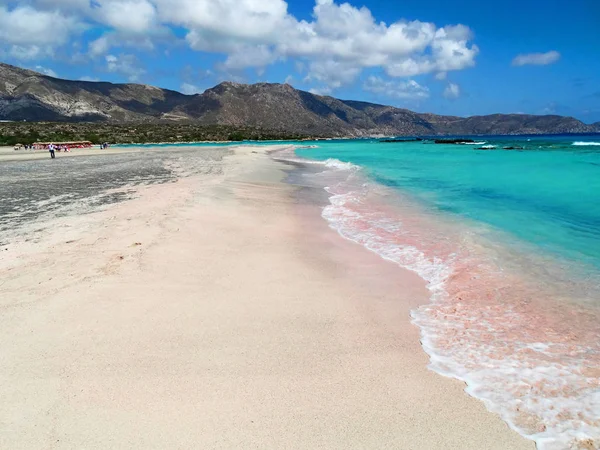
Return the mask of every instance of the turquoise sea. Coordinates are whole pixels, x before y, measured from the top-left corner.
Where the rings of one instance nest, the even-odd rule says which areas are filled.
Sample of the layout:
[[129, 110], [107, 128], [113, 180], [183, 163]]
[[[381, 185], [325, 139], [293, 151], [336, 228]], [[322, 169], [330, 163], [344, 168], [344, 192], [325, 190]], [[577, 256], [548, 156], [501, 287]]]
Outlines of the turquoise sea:
[[467, 392], [483, 401], [489, 409], [501, 415], [513, 429], [534, 440], [541, 449], [600, 448], [600, 136], [541, 136], [533, 137], [481, 137], [472, 145], [435, 144], [432, 140], [382, 143], [377, 140], [329, 141], [297, 147], [294, 157], [322, 171], [306, 173], [307, 179], [329, 192], [329, 204], [323, 208], [323, 216], [341, 236], [356, 242], [403, 267], [418, 273], [428, 284], [432, 302], [412, 312], [413, 323], [421, 328], [423, 347], [430, 356], [432, 370], [467, 382]]
[[600, 267], [600, 136], [582, 137], [482, 138], [481, 142], [501, 147], [520, 146], [525, 150], [472, 150], [483, 145], [444, 145], [419, 142], [391, 143], [382, 144], [375, 141], [361, 141], [321, 143], [317, 148], [301, 149], [296, 152], [299, 156], [323, 160], [333, 158], [363, 167], [365, 175], [377, 182], [409, 193], [417, 200], [434, 209], [489, 224], [552, 252]]

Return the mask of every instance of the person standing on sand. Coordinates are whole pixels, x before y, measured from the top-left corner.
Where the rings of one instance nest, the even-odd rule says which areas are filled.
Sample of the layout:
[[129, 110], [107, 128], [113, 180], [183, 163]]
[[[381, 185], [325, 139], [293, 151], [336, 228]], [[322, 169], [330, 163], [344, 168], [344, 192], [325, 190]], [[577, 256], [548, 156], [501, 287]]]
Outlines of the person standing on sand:
[[54, 145], [52, 144], [49, 145], [49, 150], [51, 158], [54, 159], [55, 157], [55, 152]]

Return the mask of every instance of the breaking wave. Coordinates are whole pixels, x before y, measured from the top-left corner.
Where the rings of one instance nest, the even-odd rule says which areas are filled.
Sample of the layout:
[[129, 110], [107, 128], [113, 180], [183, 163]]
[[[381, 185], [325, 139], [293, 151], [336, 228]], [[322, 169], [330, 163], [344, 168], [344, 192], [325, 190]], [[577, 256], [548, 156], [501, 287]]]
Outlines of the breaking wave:
[[600, 146], [600, 142], [595, 142], [577, 141], [572, 143], [573, 146]]

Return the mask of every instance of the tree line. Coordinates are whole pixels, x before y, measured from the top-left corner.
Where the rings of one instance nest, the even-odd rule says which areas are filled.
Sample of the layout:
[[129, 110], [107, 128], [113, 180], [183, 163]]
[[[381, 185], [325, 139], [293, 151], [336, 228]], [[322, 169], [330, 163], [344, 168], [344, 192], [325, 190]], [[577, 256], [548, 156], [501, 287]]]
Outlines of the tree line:
[[142, 123], [136, 124], [94, 123], [8, 122], [0, 123], [0, 145], [6, 145], [13, 146], [17, 144], [27, 145], [37, 142], [89, 141], [95, 144], [107, 143], [116, 144], [193, 142], [210, 141], [233, 141], [296, 140], [321, 137], [323, 136], [311, 136], [279, 130], [269, 130], [253, 127], [241, 127], [222, 125], [199, 125], [192, 123]]

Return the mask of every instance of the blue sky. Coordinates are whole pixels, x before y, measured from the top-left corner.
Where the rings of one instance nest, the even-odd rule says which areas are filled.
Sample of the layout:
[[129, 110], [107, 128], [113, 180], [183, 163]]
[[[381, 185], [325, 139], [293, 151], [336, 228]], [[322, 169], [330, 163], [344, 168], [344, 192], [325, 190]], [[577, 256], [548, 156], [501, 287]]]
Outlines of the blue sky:
[[600, 121], [600, 2], [596, 0], [507, 0], [500, 2], [431, 0], [427, 1], [353, 0], [347, 3], [329, 0], [0, 0], [0, 59], [5, 62], [42, 71], [62, 78], [145, 83], [190, 93], [200, 92], [226, 79], [241, 82], [287, 82], [301, 89], [342, 98], [378, 102], [425, 112], [466, 116], [496, 112], [570, 115], [587, 122]]

